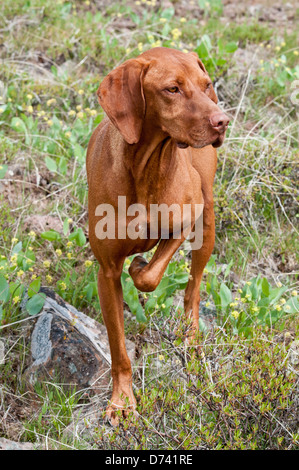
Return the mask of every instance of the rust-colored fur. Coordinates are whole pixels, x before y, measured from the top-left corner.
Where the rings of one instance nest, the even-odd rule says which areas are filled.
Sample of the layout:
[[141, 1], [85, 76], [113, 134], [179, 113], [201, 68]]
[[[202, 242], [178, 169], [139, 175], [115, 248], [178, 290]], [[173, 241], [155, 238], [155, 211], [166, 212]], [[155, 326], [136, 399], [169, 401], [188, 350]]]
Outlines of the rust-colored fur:
[[[123, 298], [120, 278], [125, 258], [133, 254], [145, 252], [159, 244], [152, 260], [148, 263], [140, 256], [136, 256], [131, 264], [129, 272], [137, 288], [144, 291], [152, 291], [157, 287], [172, 256], [184, 240], [183, 232], [177, 240], [172, 236], [168, 239], [99, 239], [96, 235], [96, 225], [100, 218], [96, 213], [96, 206], [106, 203], [114, 206], [117, 215], [118, 196], [126, 196], [127, 207], [135, 203], [143, 204], [148, 210], [150, 204], [192, 204], [204, 204], [203, 215], [203, 243], [201, 248], [193, 250], [191, 273], [185, 295], [185, 313], [192, 316], [194, 329], [198, 329], [199, 303], [200, 299], [199, 292], [203, 270], [212, 252], [215, 236], [212, 186], [216, 169], [216, 148], [222, 144], [229, 119], [217, 106], [217, 99], [207, 72], [195, 53], [186, 53], [166, 48], [155, 48], [127, 61], [105, 77], [98, 90], [99, 101], [108, 116], [95, 130], [90, 140], [87, 155], [87, 167], [89, 191], [89, 236], [92, 249], [100, 265], [98, 280], [98, 289], [103, 316], [108, 332], [112, 361], [113, 390], [110, 404], [107, 409], [107, 415], [114, 423], [116, 409], [125, 409], [126, 399], [133, 410], [136, 404], [132, 388], [132, 376], [131, 365], [126, 351], [123, 320]], [[195, 216], [192, 212], [191, 229], [195, 222]]]

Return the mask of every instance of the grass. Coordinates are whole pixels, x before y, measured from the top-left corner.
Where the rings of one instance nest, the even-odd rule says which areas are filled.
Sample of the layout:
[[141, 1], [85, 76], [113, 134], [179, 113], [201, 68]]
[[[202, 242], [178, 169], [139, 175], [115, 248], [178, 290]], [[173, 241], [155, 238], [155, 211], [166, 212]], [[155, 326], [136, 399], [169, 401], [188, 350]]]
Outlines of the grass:
[[[180, 1], [163, 10], [158, 2], [124, 2], [99, 9], [94, 1], [81, 2], [37, 0], [11, 2], [3, 0], [0, 9], [1, 66], [0, 75], [0, 322], [0, 340], [4, 342], [6, 354], [1, 370], [0, 436], [58, 448], [229, 449], [298, 449], [296, 424], [298, 363], [290, 361], [298, 331], [298, 109], [296, 87], [299, 75], [297, 36], [294, 18], [285, 29], [278, 15], [273, 34], [273, 25], [247, 13], [230, 20], [222, 1], [197, 2], [182, 14]], [[97, 266], [88, 245], [85, 152], [92, 131], [102, 118], [95, 94], [100, 81], [113, 67], [149, 48], [161, 45], [187, 51], [195, 50], [203, 60], [213, 80], [222, 106], [231, 117], [226, 143], [219, 151], [218, 169], [215, 181], [216, 239], [214, 254], [205, 271], [201, 294], [206, 307], [213, 306], [217, 319], [217, 329], [208, 335], [203, 324], [199, 339], [204, 356], [196, 360], [183, 341], [185, 329], [179, 299], [188, 279], [190, 255], [187, 243], [174, 257], [158, 289], [150, 295], [142, 295], [134, 288], [125, 265], [123, 279], [125, 303], [133, 315], [125, 319], [126, 335], [143, 346], [133, 372], [140, 419], [113, 431], [103, 425], [94, 426], [80, 439], [72, 439], [64, 432], [90, 404], [90, 396], [63, 389], [58, 383], [44, 384], [30, 392], [24, 388], [22, 376], [29, 359], [29, 331], [36, 312], [41, 308], [39, 286], [48, 285], [78, 309], [102, 321], [96, 287]], [[30, 295], [25, 312], [19, 307], [28, 286]], [[37, 216], [52, 216], [42, 230], [36, 220]]]

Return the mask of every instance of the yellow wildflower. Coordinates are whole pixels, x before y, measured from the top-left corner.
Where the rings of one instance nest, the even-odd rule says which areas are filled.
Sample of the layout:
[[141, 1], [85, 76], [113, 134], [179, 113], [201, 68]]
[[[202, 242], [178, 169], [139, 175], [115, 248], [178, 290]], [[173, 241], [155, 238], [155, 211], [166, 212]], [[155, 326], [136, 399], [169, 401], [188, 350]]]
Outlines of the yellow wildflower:
[[234, 311], [230, 314], [236, 319], [239, 317], [240, 313], [238, 311]]
[[13, 244], [18, 242], [18, 238], [13, 237], [11, 241], [12, 241]]
[[63, 250], [59, 249], [54, 250], [56, 251], [57, 256], [61, 256], [62, 255], [62, 251]]
[[71, 137], [71, 133], [72, 132], [68, 131], [66, 132], [65, 133], [65, 137], [70, 138]]
[[77, 114], [76, 113], [74, 110], [70, 110], [68, 113], [69, 116], [73, 116]]
[[20, 300], [20, 296], [15, 296], [13, 299], [14, 304], [18, 303]]
[[43, 263], [44, 267], [49, 268], [51, 266], [51, 262], [49, 260], [45, 260]]
[[70, 259], [72, 258], [72, 254], [71, 253], [67, 253], [67, 258]]
[[[88, 267], [92, 266], [93, 262], [89, 260], [88, 260], [86, 261], [85, 262], [85, 266]], [[129, 261], [128, 259], [127, 261]]]
[[27, 94], [27, 98], [28, 100], [32, 100], [33, 96], [31, 94]]
[[33, 113], [33, 108], [30, 104], [27, 108], [27, 112], [29, 113]]
[[163, 355], [159, 355], [158, 358], [160, 361], [164, 361], [164, 356]]
[[292, 296], [297, 296], [298, 294], [297, 290], [293, 290], [291, 293]]
[[53, 121], [49, 119], [47, 122], [47, 124], [50, 128], [53, 124]]
[[36, 273], [35, 275], [34, 273], [31, 277], [32, 280], [36, 279], [37, 277]]
[[77, 113], [77, 117], [80, 119], [82, 119], [84, 117], [84, 113], [81, 111]]
[[83, 95], [84, 94], [84, 90], [82, 89], [81, 88], [78, 92], [79, 95]]
[[52, 281], [52, 276], [50, 275], [46, 275], [46, 279], [48, 283], [51, 283]]
[[66, 290], [67, 287], [65, 283], [63, 282], [61, 282], [60, 285], [61, 290]]
[[296, 49], [294, 52], [293, 50], [293, 53], [296, 57], [297, 55], [298, 57], [299, 53]]
[[181, 36], [182, 32], [177, 28], [176, 28], [171, 31], [171, 32], [174, 40], [178, 39]]

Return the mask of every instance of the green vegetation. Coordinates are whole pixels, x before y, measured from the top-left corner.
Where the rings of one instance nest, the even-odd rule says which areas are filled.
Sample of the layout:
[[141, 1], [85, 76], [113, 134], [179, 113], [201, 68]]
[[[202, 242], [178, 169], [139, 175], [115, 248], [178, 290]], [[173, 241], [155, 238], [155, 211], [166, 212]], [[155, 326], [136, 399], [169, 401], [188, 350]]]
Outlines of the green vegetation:
[[[0, 13], [0, 336], [7, 351], [4, 364], [0, 364], [1, 377], [0, 436], [37, 442], [49, 439], [51, 448], [203, 449], [298, 449], [298, 361], [293, 359], [298, 329], [298, 168], [298, 106], [299, 54], [295, 12], [286, 26], [278, 12], [273, 21], [260, 20], [258, 13], [250, 14], [245, 1], [240, 12], [228, 12], [221, 0], [193, 1], [185, 11], [179, 0], [164, 9], [157, 0], [115, 3], [99, 10], [95, 1], [1, 0]], [[205, 310], [214, 315], [217, 325], [212, 332], [201, 319], [198, 341], [201, 346], [199, 357], [183, 341], [188, 328], [183, 313], [182, 291], [188, 281], [191, 254], [187, 244], [183, 245], [169, 265], [162, 281], [154, 293], [144, 294], [137, 291], [128, 273], [129, 259], [125, 264], [122, 279], [126, 307], [133, 314], [124, 318], [127, 335], [142, 345], [134, 371], [139, 418], [121, 422], [117, 430], [99, 426], [91, 430], [88, 441], [66, 437], [64, 430], [74, 420], [74, 411], [87, 404], [90, 397], [73, 391], [66, 392], [57, 384], [38, 384], [32, 392], [25, 391], [22, 376], [29, 356], [27, 328], [45, 302], [39, 286], [49, 286], [78, 309], [102, 322], [97, 291], [97, 266], [88, 244], [87, 221], [87, 186], [85, 170], [85, 154], [90, 135], [104, 115], [96, 100], [96, 91], [102, 78], [115, 66], [149, 48], [163, 46], [198, 52], [214, 82], [220, 103], [231, 117], [227, 139], [218, 152], [219, 161], [215, 184], [216, 240], [214, 253], [205, 270], [201, 294]], [[47, 225], [34, 222], [34, 216], [47, 216], [54, 219]]]

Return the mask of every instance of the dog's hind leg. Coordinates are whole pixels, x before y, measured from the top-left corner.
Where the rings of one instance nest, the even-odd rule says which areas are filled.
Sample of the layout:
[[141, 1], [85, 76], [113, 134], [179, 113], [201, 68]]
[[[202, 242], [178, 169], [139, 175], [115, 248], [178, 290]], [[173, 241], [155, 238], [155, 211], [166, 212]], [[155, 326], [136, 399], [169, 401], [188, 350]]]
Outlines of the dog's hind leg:
[[187, 317], [192, 319], [192, 328], [193, 332], [199, 329], [199, 315], [200, 293], [200, 286], [202, 279], [204, 269], [210, 257], [213, 250], [215, 238], [215, 222], [213, 204], [213, 200], [205, 200], [205, 204], [203, 214], [203, 239], [201, 248], [192, 250], [192, 260], [190, 278], [186, 288], [184, 302], [184, 306]]

